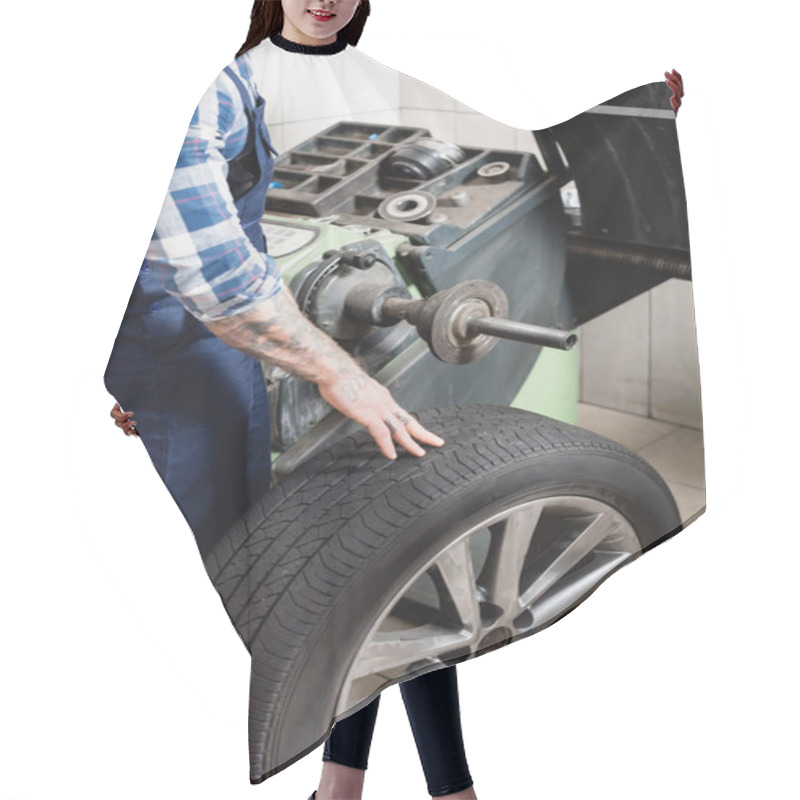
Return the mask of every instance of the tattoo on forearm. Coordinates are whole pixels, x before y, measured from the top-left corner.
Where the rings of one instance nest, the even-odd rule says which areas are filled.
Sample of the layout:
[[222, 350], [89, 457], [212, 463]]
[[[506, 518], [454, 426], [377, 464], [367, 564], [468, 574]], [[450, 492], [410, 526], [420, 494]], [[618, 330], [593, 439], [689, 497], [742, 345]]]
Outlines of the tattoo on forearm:
[[351, 400], [358, 400], [358, 389], [363, 385], [365, 375], [351, 357], [331, 338], [304, 316], [287, 289], [244, 313], [209, 323], [208, 328], [228, 344], [255, 357], [275, 364], [300, 377], [315, 382], [337, 375], [344, 377], [352, 374], [352, 380], [343, 382], [341, 387], [351, 395]]

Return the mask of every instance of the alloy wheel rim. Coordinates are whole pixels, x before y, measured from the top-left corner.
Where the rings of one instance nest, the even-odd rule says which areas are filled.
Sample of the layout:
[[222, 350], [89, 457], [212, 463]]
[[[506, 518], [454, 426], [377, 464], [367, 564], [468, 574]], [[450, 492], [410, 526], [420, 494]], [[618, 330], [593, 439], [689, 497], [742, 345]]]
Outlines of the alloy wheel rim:
[[582, 496], [561, 495], [526, 501], [494, 514], [457, 535], [452, 542], [413, 574], [386, 604], [355, 653], [339, 694], [336, 715], [346, 712], [386, 685], [449, 663], [464, 660], [539, 630], [576, 604], [613, 571], [642, 550], [632, 525], [617, 509], [597, 499]]

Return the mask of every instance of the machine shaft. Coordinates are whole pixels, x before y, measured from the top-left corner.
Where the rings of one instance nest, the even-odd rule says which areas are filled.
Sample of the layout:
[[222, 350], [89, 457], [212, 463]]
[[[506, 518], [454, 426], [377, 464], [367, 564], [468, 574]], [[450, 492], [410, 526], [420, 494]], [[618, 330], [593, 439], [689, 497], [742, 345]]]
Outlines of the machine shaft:
[[503, 338], [515, 340], [563, 350], [570, 350], [577, 342], [577, 336], [572, 332], [532, 325], [511, 320], [494, 317], [479, 316], [470, 318], [467, 324], [468, 332], [472, 334], [482, 333]]
[[344, 306], [344, 314], [351, 319], [382, 326], [391, 325], [403, 320], [415, 326], [436, 357], [447, 363], [470, 363], [482, 357], [492, 349], [501, 338], [562, 350], [570, 350], [577, 342], [576, 334], [561, 329], [544, 327], [508, 319], [508, 301], [500, 286], [489, 281], [470, 279], [440, 291], [425, 299], [413, 300], [398, 294], [397, 287], [377, 284], [366, 284], [353, 288], [348, 292]]

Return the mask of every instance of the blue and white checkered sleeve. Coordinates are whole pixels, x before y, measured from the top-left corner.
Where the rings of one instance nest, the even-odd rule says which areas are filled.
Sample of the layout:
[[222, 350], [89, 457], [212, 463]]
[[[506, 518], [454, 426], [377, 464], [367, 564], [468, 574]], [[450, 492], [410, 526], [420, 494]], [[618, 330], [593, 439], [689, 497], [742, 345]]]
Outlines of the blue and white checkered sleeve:
[[210, 321], [242, 312], [281, 291], [280, 274], [275, 260], [261, 253], [252, 245], [241, 224], [227, 180], [228, 160], [241, 152], [247, 137], [248, 125], [240, 94], [224, 70], [205, 93], [192, 117], [146, 257], [150, 269], [161, 281], [166, 291], [178, 298], [189, 312], [202, 321]]

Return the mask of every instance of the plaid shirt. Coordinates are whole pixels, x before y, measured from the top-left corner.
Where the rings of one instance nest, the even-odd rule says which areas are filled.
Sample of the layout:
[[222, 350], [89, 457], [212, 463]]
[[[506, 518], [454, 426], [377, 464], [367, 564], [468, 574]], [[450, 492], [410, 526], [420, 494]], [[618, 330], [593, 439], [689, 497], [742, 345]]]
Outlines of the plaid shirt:
[[[206, 91], [192, 117], [145, 259], [145, 265], [161, 282], [167, 292], [177, 298], [189, 312], [202, 321], [209, 321], [240, 313], [281, 290], [279, 269], [274, 259], [261, 253], [252, 245], [241, 224], [227, 180], [228, 162], [242, 151], [247, 140], [248, 124], [240, 92], [224, 70]], [[231, 64], [253, 97], [258, 92], [252, 77], [249, 55], [245, 53]]]

